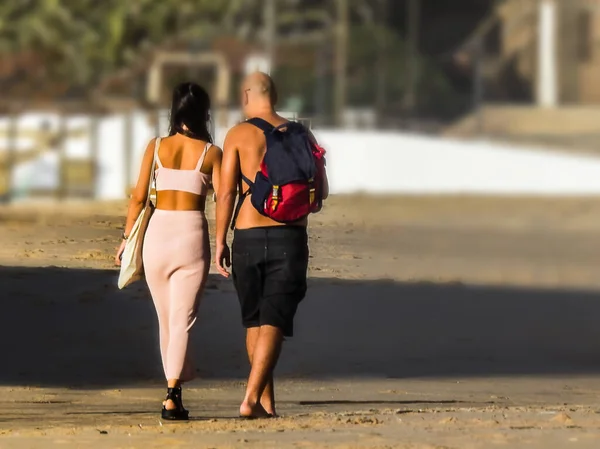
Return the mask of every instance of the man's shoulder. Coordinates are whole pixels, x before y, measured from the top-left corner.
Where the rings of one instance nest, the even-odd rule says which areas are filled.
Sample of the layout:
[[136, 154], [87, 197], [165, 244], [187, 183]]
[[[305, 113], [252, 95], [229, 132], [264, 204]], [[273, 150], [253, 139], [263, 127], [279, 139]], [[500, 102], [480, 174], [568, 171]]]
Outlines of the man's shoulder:
[[241, 122], [230, 129], [227, 133], [226, 138], [229, 140], [234, 140], [238, 138], [246, 138], [249, 133], [253, 132], [254, 126], [246, 122]]
[[234, 133], [247, 132], [247, 131], [256, 129], [256, 127], [250, 123], [246, 121], [244, 121], [239, 123], [232, 127], [229, 131], [229, 133]]

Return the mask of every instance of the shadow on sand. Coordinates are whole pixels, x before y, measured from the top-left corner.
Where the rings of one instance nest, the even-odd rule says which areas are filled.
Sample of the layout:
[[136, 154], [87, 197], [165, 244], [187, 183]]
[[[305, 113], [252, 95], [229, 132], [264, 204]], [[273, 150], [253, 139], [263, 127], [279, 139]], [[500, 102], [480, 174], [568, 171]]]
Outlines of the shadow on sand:
[[[441, 376], [584, 373], [600, 373], [600, 300], [595, 292], [511, 289], [495, 287], [468, 287], [460, 285], [405, 284], [388, 281], [349, 281], [334, 279], [312, 279], [309, 293], [297, 316], [296, 337], [288, 341], [278, 371], [279, 376], [298, 378], [316, 378], [362, 376], [389, 378]], [[122, 387], [139, 382], [162, 379], [157, 343], [157, 327], [155, 313], [143, 281], [122, 292], [116, 289], [116, 271], [0, 267], [0, 283], [2, 287], [2, 311], [0, 315], [0, 349], [4, 360], [0, 369], [0, 385], [32, 385], [44, 387]], [[194, 350], [200, 377], [217, 379], [243, 378], [248, 373], [236, 296], [230, 282], [211, 275], [194, 334]]]

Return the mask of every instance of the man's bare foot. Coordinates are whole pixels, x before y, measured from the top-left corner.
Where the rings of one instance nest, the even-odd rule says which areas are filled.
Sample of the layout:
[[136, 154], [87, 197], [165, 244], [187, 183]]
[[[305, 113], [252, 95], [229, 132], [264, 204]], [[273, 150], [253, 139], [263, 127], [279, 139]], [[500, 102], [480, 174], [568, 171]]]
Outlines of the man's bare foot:
[[252, 405], [248, 401], [244, 401], [240, 407], [240, 417], [252, 419], [269, 418], [273, 417], [273, 415], [267, 412], [261, 404], [259, 403]]
[[271, 403], [261, 401], [260, 405], [261, 405], [266, 412], [273, 417], [277, 417], [275, 406]]

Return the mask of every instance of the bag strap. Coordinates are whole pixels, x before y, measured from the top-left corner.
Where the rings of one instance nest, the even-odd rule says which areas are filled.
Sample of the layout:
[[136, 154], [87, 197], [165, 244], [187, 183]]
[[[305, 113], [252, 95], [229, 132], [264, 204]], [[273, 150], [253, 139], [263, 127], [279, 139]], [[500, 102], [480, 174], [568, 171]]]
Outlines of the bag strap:
[[240, 169], [240, 175], [243, 181], [247, 183], [249, 187], [246, 191], [241, 194], [239, 198], [232, 218], [231, 228], [232, 232], [235, 228], [236, 221], [244, 201], [251, 193], [254, 183], [242, 173]]
[[160, 161], [159, 150], [161, 138], [157, 137], [155, 141], [154, 161], [154, 163], [153, 168], [157, 164], [159, 168], [163, 168], [162, 162]]
[[249, 119], [248, 118], [247, 122], [257, 127], [266, 133], [267, 133], [271, 132], [276, 129], [275, 127], [265, 120], [261, 118], [257, 117]]
[[235, 227], [238, 216], [244, 201], [248, 197], [250, 193], [250, 189], [249, 189], [241, 195], [238, 200], [232, 219], [231, 227], [230, 228], [232, 231], [235, 230]]
[[272, 125], [264, 119], [257, 117], [253, 117], [255, 118], [248, 119], [247, 122], [257, 127], [267, 134], [274, 131], [278, 131], [282, 129], [287, 128], [294, 122], [288, 121], [276, 127]]
[[158, 159], [158, 152], [162, 138], [158, 136], [155, 140], [155, 146], [153, 160], [151, 168], [151, 172], [150, 177], [146, 201], [146, 208], [150, 203], [150, 198], [152, 187], [155, 181], [155, 167], [157, 163]]
[[203, 165], [204, 161], [209, 149], [211, 148], [212, 144], [209, 142], [208, 141], [199, 160], [196, 166], [195, 171], [200, 171]]

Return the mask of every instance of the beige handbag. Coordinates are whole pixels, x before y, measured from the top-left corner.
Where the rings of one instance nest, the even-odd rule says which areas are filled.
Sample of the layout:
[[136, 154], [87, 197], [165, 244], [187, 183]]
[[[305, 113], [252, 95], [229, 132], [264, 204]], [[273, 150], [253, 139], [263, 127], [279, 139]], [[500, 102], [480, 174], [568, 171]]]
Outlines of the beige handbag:
[[134, 282], [138, 281], [144, 277], [144, 273], [142, 255], [142, 250], [144, 238], [149, 221], [154, 210], [154, 207], [150, 198], [151, 190], [155, 180], [155, 169], [157, 154], [161, 139], [159, 136], [156, 140], [151, 173], [147, 197], [144, 209], [140, 213], [131, 230], [122, 255], [120, 272], [118, 282], [118, 288], [122, 289]]

